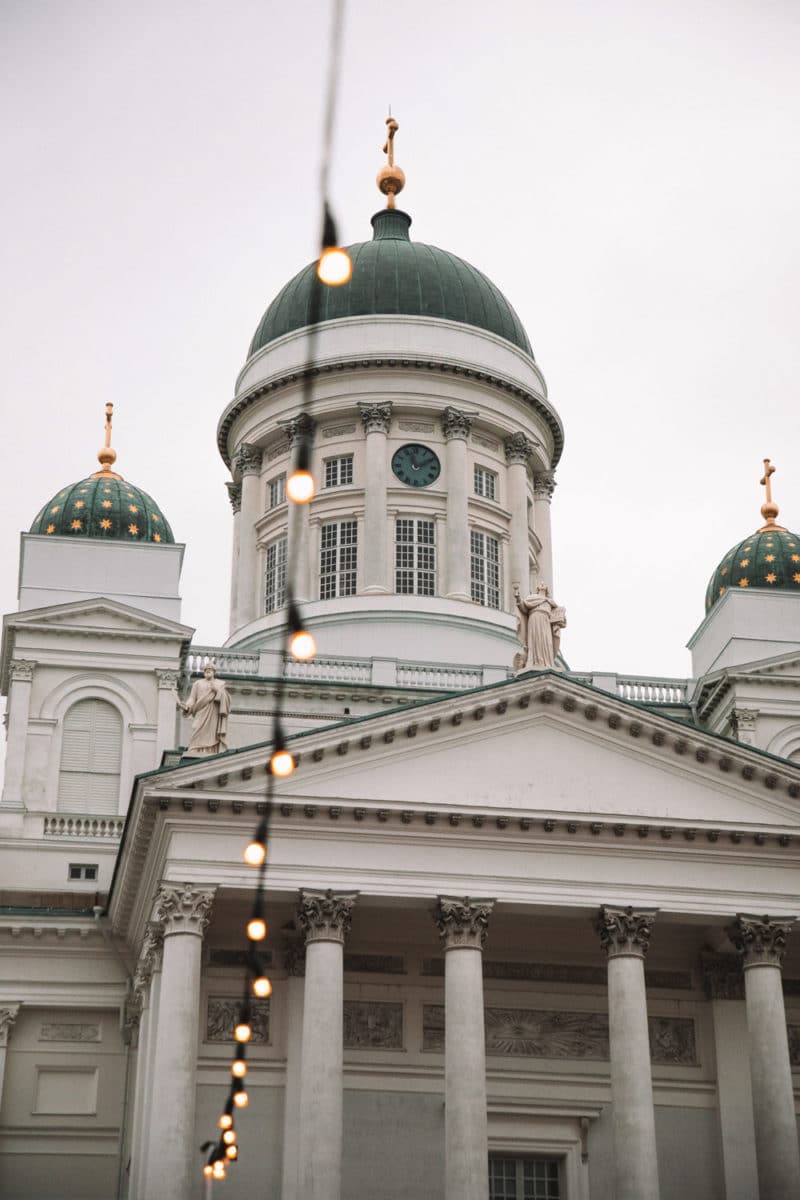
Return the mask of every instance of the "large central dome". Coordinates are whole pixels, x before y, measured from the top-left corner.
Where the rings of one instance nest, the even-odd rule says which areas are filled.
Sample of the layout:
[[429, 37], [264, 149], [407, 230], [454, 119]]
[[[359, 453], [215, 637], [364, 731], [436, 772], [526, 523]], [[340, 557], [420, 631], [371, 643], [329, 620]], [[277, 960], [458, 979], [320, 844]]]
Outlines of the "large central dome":
[[[496, 334], [533, 357], [531, 346], [518, 315], [498, 288], [480, 271], [455, 255], [433, 246], [412, 242], [409, 237], [410, 217], [398, 209], [384, 209], [372, 217], [373, 240], [347, 247], [353, 263], [352, 280], [343, 286], [322, 288], [320, 322], [376, 314], [428, 317], [458, 322]], [[274, 299], [263, 316], [250, 345], [249, 356], [284, 335], [311, 324], [311, 301], [316, 261], [297, 274]]]

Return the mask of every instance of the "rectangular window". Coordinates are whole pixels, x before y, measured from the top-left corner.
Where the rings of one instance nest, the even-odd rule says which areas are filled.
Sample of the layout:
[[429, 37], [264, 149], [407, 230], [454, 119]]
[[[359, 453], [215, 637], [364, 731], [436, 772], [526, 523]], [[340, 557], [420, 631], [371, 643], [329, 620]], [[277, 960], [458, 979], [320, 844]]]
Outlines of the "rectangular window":
[[71, 881], [77, 880], [94, 881], [97, 879], [98, 868], [97, 864], [69, 864], [68, 873], [68, 879]]
[[356, 591], [357, 545], [357, 521], [351, 520], [321, 526], [320, 559], [320, 599], [354, 595]]
[[475, 494], [481, 497], [492, 500], [496, 500], [497, 496], [497, 490], [496, 485], [497, 477], [495, 473], [490, 471], [483, 467], [476, 464], [474, 467], [474, 490]]
[[560, 1187], [558, 1159], [532, 1159], [501, 1157], [493, 1154], [489, 1159], [489, 1200], [561, 1200], [562, 1194]]
[[265, 562], [265, 613], [270, 613], [284, 606], [286, 601], [287, 561], [287, 537], [282, 537], [269, 544], [266, 549]]
[[285, 503], [286, 501], [286, 474], [282, 473], [269, 482], [269, 509], [273, 509]]
[[480, 604], [497, 609], [500, 604], [499, 541], [495, 538], [482, 532], [471, 530], [471, 598]]
[[349, 455], [325, 460], [325, 487], [328, 488], [352, 484], [353, 480], [353, 456]]
[[400, 594], [435, 595], [435, 547], [434, 524], [433, 520], [411, 519], [398, 519], [396, 523], [395, 582], [395, 591]]

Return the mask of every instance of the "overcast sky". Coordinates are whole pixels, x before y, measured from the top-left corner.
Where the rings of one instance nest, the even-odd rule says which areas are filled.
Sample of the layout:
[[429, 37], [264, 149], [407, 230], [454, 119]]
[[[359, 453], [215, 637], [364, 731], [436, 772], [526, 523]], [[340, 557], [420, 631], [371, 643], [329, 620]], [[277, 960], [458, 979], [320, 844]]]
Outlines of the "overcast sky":
[[[381, 198], [374, 186], [388, 103], [400, 124], [395, 153], [408, 178], [401, 205], [413, 216], [412, 237], [450, 249], [486, 272], [506, 294], [525, 324], [567, 434], [553, 507], [556, 598], [569, 612], [563, 649], [573, 669], [685, 676], [690, 668], [685, 643], [702, 618], [706, 580], [726, 550], [759, 526], [761, 459], [772, 456], [782, 521], [800, 530], [798, 125], [800, 116], [800, 5], [790, 0], [628, 0], [459, 0], [350, 0], [331, 190], [344, 241], [365, 240]], [[204, 643], [221, 644], [227, 633], [231, 515], [214, 434], [259, 317], [275, 293], [313, 255], [318, 221], [318, 174], [329, 5], [323, 2], [164, 0], [1, 0], [0, 97], [3, 166], [0, 355], [5, 437], [0, 570], [1, 610], [15, 609], [19, 533], [55, 491], [95, 470], [106, 400], [115, 402], [115, 444], [120, 472], [157, 498], [187, 552], [183, 577], [184, 617]]]

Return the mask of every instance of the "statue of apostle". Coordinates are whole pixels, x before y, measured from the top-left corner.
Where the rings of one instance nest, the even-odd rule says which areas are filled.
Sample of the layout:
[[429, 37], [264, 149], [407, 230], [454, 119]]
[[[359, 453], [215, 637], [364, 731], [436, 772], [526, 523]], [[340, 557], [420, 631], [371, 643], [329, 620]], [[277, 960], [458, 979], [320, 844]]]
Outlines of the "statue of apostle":
[[534, 594], [523, 599], [518, 588], [513, 589], [518, 613], [518, 637], [523, 650], [514, 657], [515, 675], [529, 670], [555, 668], [560, 642], [560, 632], [566, 625], [565, 609], [556, 605], [549, 595], [547, 584], [539, 583]]
[[227, 721], [231, 706], [230, 694], [225, 682], [217, 679], [214, 665], [208, 664], [204, 669], [204, 677], [193, 684], [187, 701], [183, 702], [176, 693], [177, 703], [184, 713], [192, 717], [192, 727], [190, 743], [183, 757], [199, 757], [214, 754], [227, 749]]

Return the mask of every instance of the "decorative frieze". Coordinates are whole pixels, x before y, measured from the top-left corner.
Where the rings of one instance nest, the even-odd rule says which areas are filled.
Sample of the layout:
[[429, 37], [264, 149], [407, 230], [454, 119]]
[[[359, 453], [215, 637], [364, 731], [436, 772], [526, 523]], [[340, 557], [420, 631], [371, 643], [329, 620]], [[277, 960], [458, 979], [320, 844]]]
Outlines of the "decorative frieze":
[[[211, 948], [208, 951], [206, 961], [209, 966], [213, 967], [243, 969], [247, 968], [250, 962], [249, 952], [243, 949]], [[265, 967], [272, 964], [272, 951], [259, 949], [259, 958]]]
[[[503, 961], [484, 958], [482, 966], [484, 979], [514, 981], [558, 983], [606, 988], [607, 980], [607, 971], [605, 967], [580, 964], [546, 963], [522, 961]], [[645, 969], [645, 979], [647, 987], [674, 990], [693, 990], [691, 972], [677, 971], [651, 970]], [[444, 977], [444, 958], [423, 958], [421, 974], [426, 976]]]
[[606, 952], [609, 958], [621, 955], [634, 955], [644, 958], [647, 954], [657, 909], [635, 909], [631, 906], [617, 908], [603, 905], [596, 921], [596, 929], [600, 937], [602, 947]]
[[262, 452], [261, 448], [249, 443], [242, 443], [234, 455], [232, 461], [233, 469], [243, 476], [260, 473], [262, 462]]
[[335, 437], [343, 437], [355, 434], [357, 426], [353, 423], [347, 424], [340, 424], [327, 426], [322, 431], [322, 437], [326, 439], [331, 439]]
[[735, 954], [709, 952], [701, 953], [700, 960], [704, 987], [707, 997], [711, 1000], [744, 1000], [744, 981], [741, 957]]
[[499, 446], [497, 442], [482, 436], [476, 433], [473, 433], [471, 439], [472, 443], [492, 452], [498, 452]]
[[97, 1042], [101, 1040], [99, 1023], [60, 1022], [58, 1023], [43, 1023], [40, 1028], [39, 1041], [54, 1042], [86, 1043]]
[[534, 499], [539, 500], [551, 501], [556, 485], [556, 481], [552, 472], [541, 472], [534, 475], [533, 483]]
[[777, 919], [771, 919], [767, 916], [760, 917], [748, 914], [737, 914], [735, 925], [731, 931], [731, 936], [736, 948], [742, 956], [744, 968], [766, 965], [780, 967], [784, 956], [787, 938], [795, 921], [793, 917]]
[[306, 944], [316, 941], [333, 941], [343, 943], [351, 925], [353, 906], [358, 893], [338, 893], [328, 889], [324, 891], [301, 890], [297, 915], [300, 926], [306, 936]]
[[234, 515], [241, 511], [242, 491], [241, 484], [233, 481], [226, 481], [225, 485]]
[[527, 466], [534, 451], [534, 443], [521, 432], [517, 431], [508, 437], [504, 442], [505, 457], [508, 464], [513, 465], [519, 464]]
[[430, 434], [428, 433], [435, 433], [435, 426], [432, 422], [400, 420], [397, 425], [401, 431]]
[[354, 973], [374, 973], [400, 975], [405, 974], [405, 964], [403, 956], [389, 955], [363, 954], [346, 954], [344, 956], [344, 971]]
[[787, 1030], [791, 1068], [800, 1070], [800, 1024], [787, 1024]]
[[343, 1014], [344, 1047], [348, 1049], [403, 1049], [403, 1003], [351, 1000], [344, 1000]]
[[12, 1031], [21, 1007], [21, 1003], [13, 1003], [0, 1005], [0, 1049], [7, 1048]]
[[486, 899], [459, 898], [440, 896], [434, 914], [435, 921], [446, 950], [461, 947], [481, 949], [485, 943], [488, 931], [488, 921], [494, 905], [494, 900]]
[[366, 434], [377, 432], [388, 435], [391, 419], [392, 405], [389, 401], [381, 403], [358, 403], [361, 419]]
[[[241, 1011], [241, 1000], [235, 998], [208, 996], [206, 1027], [204, 1041], [214, 1043], [228, 1043], [233, 1041], [234, 1029], [238, 1022]], [[252, 1031], [250, 1043], [265, 1044], [269, 1042], [269, 1030], [270, 1004], [269, 1000], [250, 1000], [250, 1023]]]
[[473, 419], [466, 413], [452, 406], [447, 406], [444, 411], [442, 418], [442, 430], [447, 441], [456, 438], [466, 441], [469, 435]]
[[[609, 1061], [609, 1026], [607, 1013], [552, 1010], [535, 1010], [489, 1006], [485, 1010], [486, 1052], [493, 1055], [559, 1059]], [[660, 1065], [692, 1066], [698, 1064], [694, 1020], [688, 1017], [648, 1017], [648, 1026], [651, 1060]], [[423, 1005], [423, 1051], [444, 1052], [445, 1009], [443, 1005]]]
[[284, 968], [289, 976], [302, 978], [305, 974], [305, 959], [306, 955], [305, 940], [302, 934], [299, 930], [285, 932], [282, 944], [282, 960]]
[[180, 933], [188, 933], [202, 936], [210, 920], [215, 890], [198, 888], [187, 883], [182, 885], [161, 884], [157, 897], [154, 914], [157, 921], [163, 925], [163, 935], [168, 936]]

